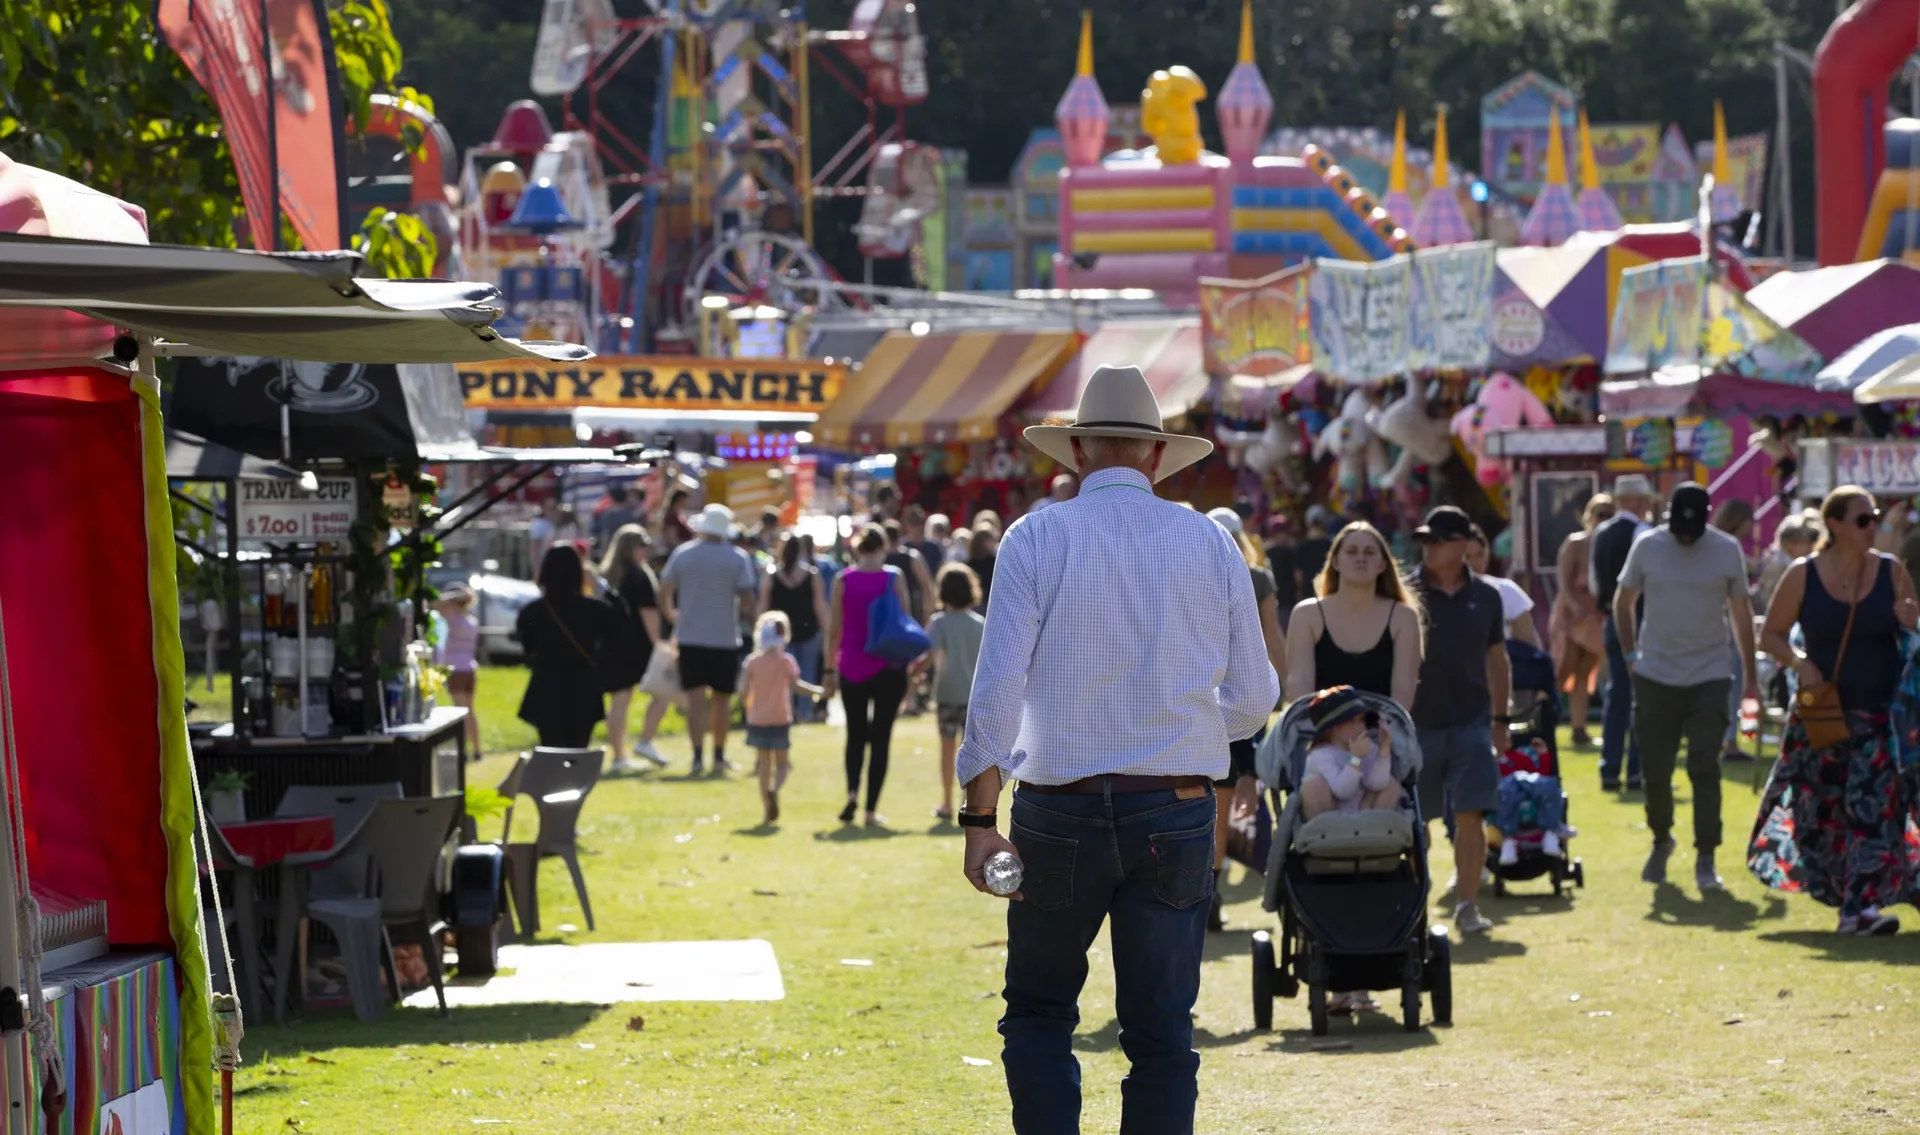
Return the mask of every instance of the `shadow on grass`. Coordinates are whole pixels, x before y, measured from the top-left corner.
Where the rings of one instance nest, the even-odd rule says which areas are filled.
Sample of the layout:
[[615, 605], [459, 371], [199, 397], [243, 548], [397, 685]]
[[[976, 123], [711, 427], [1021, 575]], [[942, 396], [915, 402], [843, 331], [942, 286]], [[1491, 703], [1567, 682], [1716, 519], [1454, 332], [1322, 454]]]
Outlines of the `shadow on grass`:
[[777, 834], [780, 829], [777, 822], [773, 823], [762, 822], [761, 824], [751, 827], [736, 828], [732, 830], [731, 835], [760, 838], [768, 837]]
[[388, 1048], [405, 1044], [495, 1043], [510, 1044], [552, 1040], [573, 1035], [593, 1022], [606, 1007], [568, 1004], [454, 1007], [444, 1018], [436, 1009], [389, 1008], [383, 1020], [361, 1023], [349, 1008], [318, 1012], [281, 1025], [251, 1025], [247, 1031], [248, 1056], [260, 1062], [341, 1048]]
[[1705, 927], [1724, 932], [1741, 932], [1751, 930], [1758, 921], [1785, 918], [1787, 904], [1779, 897], [1770, 897], [1764, 908], [1724, 891], [1708, 892], [1696, 900], [1674, 883], [1661, 883], [1654, 888], [1652, 906], [1645, 918], [1649, 921], [1670, 926]]
[[1457, 965], [1473, 965], [1484, 964], [1500, 958], [1523, 956], [1529, 951], [1526, 943], [1484, 934], [1466, 936], [1452, 946], [1452, 962]]
[[1920, 965], [1920, 955], [1914, 951], [1912, 937], [1891, 936], [1876, 938], [1838, 935], [1829, 931], [1811, 930], [1773, 931], [1759, 935], [1760, 940], [1793, 945], [1820, 952], [1822, 961], [1885, 964], [1909, 966]]
[[1723, 758], [1720, 765], [1720, 774], [1722, 782], [1749, 788], [1755, 792], [1763, 788], [1771, 771], [1774, 758], [1770, 755], [1761, 759], [1736, 762], [1728, 762]]
[[813, 838], [819, 841], [848, 842], [889, 839], [897, 837], [904, 833], [885, 826], [866, 826], [849, 823], [827, 831], [815, 831]]
[[[1309, 1027], [1278, 1029], [1278, 1037], [1268, 1044], [1268, 1051], [1333, 1056], [1354, 1054], [1399, 1052], [1439, 1045], [1440, 1041], [1430, 1026], [1412, 1034], [1404, 1030], [1397, 1011], [1398, 1002], [1396, 997], [1392, 1003], [1396, 1011], [1332, 1015], [1327, 1036], [1314, 1038]], [[1315, 1049], [1316, 1045], [1346, 1045]], [[1306, 1011], [1303, 1004], [1300, 1011], [1304, 1017]]]
[[1540, 893], [1516, 892], [1510, 889], [1502, 896], [1488, 896], [1487, 909], [1504, 918], [1527, 916], [1564, 914], [1572, 910], [1574, 904], [1572, 886], [1568, 883], [1566, 892], [1556, 897], [1550, 890]]
[[[1078, 1032], [1073, 1039], [1073, 1046], [1076, 1051], [1087, 1052], [1107, 1052], [1119, 1049], [1118, 1034], [1120, 1026], [1115, 1018], [1092, 1032]], [[1258, 1030], [1251, 1029], [1235, 1032], [1217, 1034], [1203, 1027], [1196, 1026], [1193, 1035], [1193, 1047], [1197, 1050], [1236, 1045], [1258, 1034]]]

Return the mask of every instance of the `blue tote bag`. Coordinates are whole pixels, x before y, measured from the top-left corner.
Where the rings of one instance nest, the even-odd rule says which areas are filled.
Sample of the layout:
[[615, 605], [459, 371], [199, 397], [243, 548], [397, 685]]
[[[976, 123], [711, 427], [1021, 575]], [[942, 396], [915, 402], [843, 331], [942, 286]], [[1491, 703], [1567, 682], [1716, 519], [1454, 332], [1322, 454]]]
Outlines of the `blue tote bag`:
[[930, 640], [924, 628], [901, 607], [894, 581], [900, 578], [899, 570], [890, 566], [886, 570], [888, 578], [887, 586], [875, 597], [868, 609], [866, 652], [895, 666], [904, 665], [917, 659], [930, 650]]

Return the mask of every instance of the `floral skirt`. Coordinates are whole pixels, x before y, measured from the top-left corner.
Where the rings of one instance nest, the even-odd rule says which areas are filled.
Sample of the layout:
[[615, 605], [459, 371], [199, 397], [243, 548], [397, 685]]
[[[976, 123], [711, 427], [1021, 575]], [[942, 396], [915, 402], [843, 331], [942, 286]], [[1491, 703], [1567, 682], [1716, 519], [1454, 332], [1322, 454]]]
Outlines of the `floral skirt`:
[[1850, 917], [1864, 910], [1920, 901], [1920, 776], [1897, 765], [1886, 713], [1848, 712], [1849, 741], [1828, 748], [1814, 750], [1796, 713], [1789, 718], [1782, 743], [1782, 755], [1766, 786], [1749, 845], [1748, 867], [1758, 879], [1777, 890], [1806, 894]]

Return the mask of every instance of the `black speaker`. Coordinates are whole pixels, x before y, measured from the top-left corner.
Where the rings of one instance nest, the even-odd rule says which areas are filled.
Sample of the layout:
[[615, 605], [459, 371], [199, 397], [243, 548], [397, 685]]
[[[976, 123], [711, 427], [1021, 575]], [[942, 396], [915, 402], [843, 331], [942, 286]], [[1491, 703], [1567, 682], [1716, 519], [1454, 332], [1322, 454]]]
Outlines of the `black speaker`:
[[501, 923], [505, 909], [505, 856], [498, 844], [474, 844], [460, 847], [457, 851], [452, 870], [449, 919], [454, 929], [459, 972], [463, 975], [490, 975], [496, 972]]

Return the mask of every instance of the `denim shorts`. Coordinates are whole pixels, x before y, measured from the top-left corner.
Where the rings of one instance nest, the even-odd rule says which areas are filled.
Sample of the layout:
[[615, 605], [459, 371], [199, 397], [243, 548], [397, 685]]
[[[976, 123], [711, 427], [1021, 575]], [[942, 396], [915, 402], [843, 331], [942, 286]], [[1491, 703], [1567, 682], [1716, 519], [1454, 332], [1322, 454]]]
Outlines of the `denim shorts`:
[[1492, 745], [1490, 720], [1484, 719], [1470, 724], [1416, 729], [1422, 762], [1418, 785], [1420, 809], [1423, 820], [1439, 819], [1445, 811], [1493, 813], [1499, 809], [1499, 764]]
[[785, 750], [790, 748], [790, 725], [750, 725], [746, 728], [746, 741], [748, 747], [756, 749]]
[[941, 704], [936, 707], [936, 718], [938, 734], [942, 739], [957, 739], [964, 735], [966, 726], [968, 706], [966, 704], [954, 705]]

